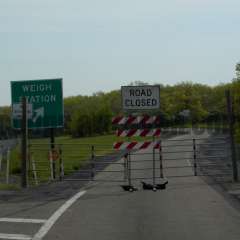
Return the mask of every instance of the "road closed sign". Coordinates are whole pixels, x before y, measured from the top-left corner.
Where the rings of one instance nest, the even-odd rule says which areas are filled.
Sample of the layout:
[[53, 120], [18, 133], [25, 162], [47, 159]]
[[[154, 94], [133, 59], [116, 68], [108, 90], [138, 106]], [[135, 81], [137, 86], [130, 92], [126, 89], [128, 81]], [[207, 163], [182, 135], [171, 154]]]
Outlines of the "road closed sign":
[[122, 106], [123, 110], [150, 110], [159, 109], [160, 107], [160, 87], [156, 85], [147, 85], [145, 86], [123, 86], [121, 87], [122, 101]]
[[11, 82], [12, 104], [12, 122], [13, 128], [17, 129], [21, 128], [22, 110], [22, 98], [26, 96], [27, 103], [27, 107], [28, 127], [32, 129], [41, 128], [54, 128], [63, 127], [64, 120], [63, 102], [62, 79], [45, 79], [43, 80], [17, 81]]

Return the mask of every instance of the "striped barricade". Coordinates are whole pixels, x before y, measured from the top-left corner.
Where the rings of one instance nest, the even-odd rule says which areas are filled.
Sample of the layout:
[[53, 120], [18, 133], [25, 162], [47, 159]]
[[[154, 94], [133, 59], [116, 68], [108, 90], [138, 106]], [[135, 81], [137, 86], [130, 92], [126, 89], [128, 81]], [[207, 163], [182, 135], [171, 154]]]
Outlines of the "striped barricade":
[[160, 148], [160, 144], [159, 141], [149, 141], [141, 142], [133, 141], [131, 142], [115, 142], [113, 146], [114, 149], [117, 150], [133, 150], [150, 149], [156, 149]]
[[136, 129], [122, 130], [118, 129], [116, 132], [116, 135], [119, 137], [137, 137], [135, 136], [144, 137], [159, 137], [161, 133], [161, 129]]
[[128, 125], [139, 124], [146, 125], [151, 124], [155, 124], [159, 123], [159, 117], [157, 116], [149, 116], [146, 115], [142, 116], [119, 116], [112, 118], [112, 124], [117, 125]]

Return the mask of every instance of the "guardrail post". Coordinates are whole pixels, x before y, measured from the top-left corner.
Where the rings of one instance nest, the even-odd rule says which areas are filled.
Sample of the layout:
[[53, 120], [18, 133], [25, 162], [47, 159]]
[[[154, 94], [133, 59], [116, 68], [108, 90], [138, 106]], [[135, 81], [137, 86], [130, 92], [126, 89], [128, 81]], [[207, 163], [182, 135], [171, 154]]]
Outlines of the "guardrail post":
[[194, 171], [194, 176], [197, 176], [197, 161], [196, 146], [196, 139], [193, 139], [193, 157]]
[[59, 150], [59, 172], [60, 170], [59, 177], [60, 181], [62, 181], [64, 176], [64, 167], [62, 153], [62, 148], [60, 145]]
[[160, 145], [159, 150], [159, 154], [160, 168], [160, 178], [164, 178], [163, 169], [163, 163], [162, 148], [162, 142], [160, 139], [159, 143]]
[[94, 180], [95, 174], [95, 149], [93, 144], [91, 147], [91, 180]]

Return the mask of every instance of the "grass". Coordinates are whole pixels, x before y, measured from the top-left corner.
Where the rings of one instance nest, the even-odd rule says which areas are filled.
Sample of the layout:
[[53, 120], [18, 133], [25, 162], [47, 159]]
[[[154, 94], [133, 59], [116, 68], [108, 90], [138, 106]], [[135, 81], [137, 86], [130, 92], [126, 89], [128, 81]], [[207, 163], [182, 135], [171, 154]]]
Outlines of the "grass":
[[[55, 146], [57, 150], [61, 149], [62, 153], [61, 157], [64, 164], [64, 173], [69, 174], [81, 168], [87, 161], [91, 159], [91, 153], [92, 146], [93, 144], [95, 147], [94, 155], [103, 155], [113, 152], [112, 145], [115, 139], [114, 135], [107, 135], [105, 136], [90, 137], [80, 138], [73, 138], [69, 136], [59, 137], [55, 138]], [[33, 162], [34, 160], [37, 174], [40, 181], [49, 181], [51, 178], [51, 170], [49, 158], [49, 152], [50, 148], [49, 139], [36, 139], [30, 141], [30, 147], [31, 159], [33, 160], [30, 164], [30, 170], [33, 170]], [[57, 175], [60, 175], [60, 161], [55, 161]], [[31, 178], [33, 181], [33, 172], [29, 172], [31, 173]]]
[[10, 153], [10, 173], [13, 174], [20, 174], [21, 172], [21, 157], [20, 146], [18, 145], [17, 147], [13, 149]]
[[16, 190], [20, 190], [20, 187], [16, 184], [6, 184], [0, 183], [0, 190], [9, 190], [13, 191]]
[[[104, 136], [91, 137], [79, 138], [71, 138], [70, 136], [58, 137], [55, 140], [57, 148], [61, 147], [63, 154], [64, 165], [66, 172], [79, 169], [83, 165], [84, 161], [88, 160], [91, 156], [91, 145], [97, 146], [96, 150], [98, 155], [102, 155], [110, 153], [112, 150], [112, 145], [116, 138], [114, 135], [108, 135]], [[30, 148], [30, 153], [31, 157], [35, 160], [37, 169], [42, 177], [45, 178], [50, 175], [50, 168], [49, 159], [48, 159], [50, 147], [48, 138], [44, 138], [40, 139], [33, 139], [29, 140]], [[20, 174], [21, 170], [21, 153], [20, 146], [18, 146], [11, 151], [10, 158], [10, 174]], [[29, 168], [32, 169], [32, 164]], [[43, 172], [46, 168], [46, 173]], [[58, 169], [60, 167], [57, 165]]]
[[238, 123], [236, 127], [236, 132], [235, 130], [236, 136], [236, 140], [239, 145], [240, 143], [240, 124]]

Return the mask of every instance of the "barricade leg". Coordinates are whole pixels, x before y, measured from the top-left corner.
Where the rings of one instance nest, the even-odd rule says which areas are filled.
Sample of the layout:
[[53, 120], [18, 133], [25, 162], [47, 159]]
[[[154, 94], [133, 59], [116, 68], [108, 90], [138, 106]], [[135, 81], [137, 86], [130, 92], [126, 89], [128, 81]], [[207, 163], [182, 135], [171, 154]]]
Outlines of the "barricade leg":
[[122, 187], [125, 191], [129, 191], [131, 192], [139, 190], [132, 185], [132, 181], [131, 170], [132, 172], [131, 165], [131, 155], [130, 151], [127, 155], [127, 176], [128, 184], [126, 185], [122, 185]]
[[164, 178], [163, 169], [163, 164], [162, 149], [162, 144], [160, 140], [159, 154], [160, 168], [160, 178]]
[[129, 151], [128, 158], [128, 182], [129, 186], [132, 186], [131, 175], [131, 154]]
[[127, 181], [128, 177], [128, 154], [125, 154], [123, 158], [124, 163], [123, 161], [124, 173], [124, 181]]
[[156, 191], [156, 184], [155, 169], [156, 166], [155, 161], [155, 148], [153, 148], [153, 180], [152, 178], [153, 182], [152, 185], [153, 183], [153, 191]]

